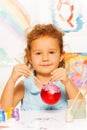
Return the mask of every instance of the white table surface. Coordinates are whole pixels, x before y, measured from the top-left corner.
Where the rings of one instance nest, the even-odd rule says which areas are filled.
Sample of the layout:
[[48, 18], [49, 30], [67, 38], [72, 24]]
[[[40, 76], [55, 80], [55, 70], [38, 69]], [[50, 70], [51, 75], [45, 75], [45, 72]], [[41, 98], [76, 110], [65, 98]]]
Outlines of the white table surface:
[[83, 119], [75, 119], [71, 122], [68, 122], [68, 124], [65, 120], [65, 111], [59, 111], [55, 110], [57, 111], [27, 111], [21, 112], [20, 110], [20, 119], [19, 121], [9, 120], [8, 120], [4, 123], [0, 123], [0, 125], [5, 126], [9, 126], [9, 128], [5, 128], [1, 129], [0, 127], [1, 130], [15, 130], [19, 128], [19, 129], [24, 130], [59, 130], [57, 129], [62, 130], [71, 130], [69, 129], [78, 130], [86, 130], [87, 128], [87, 117]]

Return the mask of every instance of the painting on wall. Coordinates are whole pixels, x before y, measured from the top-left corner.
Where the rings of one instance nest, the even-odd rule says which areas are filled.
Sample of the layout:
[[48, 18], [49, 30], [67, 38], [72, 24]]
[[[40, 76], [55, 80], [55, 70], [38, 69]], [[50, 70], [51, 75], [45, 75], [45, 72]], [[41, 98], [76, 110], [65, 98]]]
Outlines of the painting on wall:
[[[16, 0], [0, 0], [0, 31], [1, 35], [0, 42], [0, 66], [5, 65], [13, 65], [14, 63], [14, 61], [11, 56], [12, 56], [13, 51], [14, 53], [17, 52], [17, 48], [20, 47], [20, 50], [23, 42], [24, 42], [24, 32], [26, 28], [30, 26], [30, 19], [29, 14], [26, 10], [25, 6], [22, 5], [20, 1]], [[14, 44], [17, 43], [16, 45]], [[19, 44], [20, 42], [20, 46]]]
[[5, 50], [2, 48], [0, 48], [0, 66], [2, 66], [7, 65], [5, 66], [10, 65], [14, 64], [14, 63], [13, 59], [9, 57]]
[[87, 87], [87, 79], [85, 82], [85, 80], [87, 76], [87, 53], [74, 53], [70, 52], [72, 53], [65, 53], [66, 68], [68, 69], [68, 73], [70, 78], [77, 87], [79, 88], [83, 85], [84, 85], [84, 89], [86, 89]]
[[[44, 22], [50, 23], [50, 22], [54, 24], [66, 33], [64, 41], [66, 45], [66, 43], [67, 43], [69, 47], [68, 50], [66, 47], [65, 49], [71, 52], [79, 52], [83, 53], [87, 51], [86, 50], [87, 44], [86, 45], [87, 37], [87, 33], [86, 29], [87, 25], [87, 10], [86, 5], [84, 0], [84, 2], [81, 0], [50, 0], [26, 0], [26, 3], [25, 0], [0, 0], [0, 36], [1, 34], [0, 41], [0, 65], [9, 65], [14, 64], [12, 57], [16, 57], [22, 53], [25, 46], [24, 32], [26, 28], [31, 26], [33, 22], [34, 24], [39, 23], [46, 23]], [[13, 50], [14, 47], [14, 52]]]
[[81, 10], [83, 7], [82, 1], [80, 0], [81, 1], [75, 0], [51, 0], [51, 14], [53, 23], [55, 24], [65, 32], [69, 33], [70, 32], [77, 32], [83, 28], [83, 25], [85, 21], [84, 15], [85, 11], [83, 13], [83, 10]]
[[85, 48], [87, 47], [86, 43], [84, 44], [83, 40], [86, 39], [87, 33], [86, 29], [87, 25], [87, 18], [86, 13], [87, 15], [87, 10], [85, 4], [86, 3], [81, 0], [51, 0], [50, 6], [52, 22], [53, 23], [59, 28], [66, 33], [64, 34], [67, 35], [67, 39], [65, 35], [65, 38], [66, 42], [70, 42], [71, 51], [69, 47], [69, 52], [65, 54], [65, 57], [68, 70], [70, 79], [74, 82], [77, 87], [79, 88], [84, 84], [84, 88], [86, 89], [87, 85], [87, 80], [85, 83], [84, 82], [85, 78], [86, 80], [87, 72], [87, 52]]
[[16, 34], [20, 36], [23, 35], [24, 30], [30, 25], [30, 19], [28, 14], [26, 10], [22, 4], [16, 0], [0, 0], [0, 23], [3, 23], [3, 25], [9, 28], [10, 29], [11, 29], [16, 32]]
[[[54, 24], [59, 28], [66, 33], [65, 40], [64, 38], [64, 43], [68, 43], [69, 45], [69, 50], [68, 48], [69, 53], [67, 52], [65, 56], [66, 62], [68, 66], [69, 71], [69, 75], [71, 79], [76, 85], [78, 88], [82, 85], [85, 78], [86, 78], [87, 72], [87, 52], [87, 43], [86, 45], [87, 37], [87, 10], [85, 1], [79, 0], [31, 0], [26, 0], [26, 3], [25, 0], [0, 0], [0, 50], [0, 66], [6, 66], [13, 65], [15, 64], [14, 57], [18, 57], [20, 54], [22, 57], [25, 45], [24, 32], [26, 28], [31, 26], [33, 22], [34, 24], [39, 23], [45, 23], [45, 22]], [[85, 86], [86, 88], [87, 82], [86, 81], [84, 88]]]

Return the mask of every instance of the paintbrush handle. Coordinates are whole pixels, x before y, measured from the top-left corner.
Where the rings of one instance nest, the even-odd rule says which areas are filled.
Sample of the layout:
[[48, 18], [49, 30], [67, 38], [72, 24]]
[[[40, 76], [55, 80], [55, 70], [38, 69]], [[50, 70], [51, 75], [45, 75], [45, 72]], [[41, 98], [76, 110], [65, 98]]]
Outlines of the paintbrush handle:
[[[30, 70], [30, 74], [42, 87], [42, 84], [39, 79], [35, 76], [34, 76], [32, 72]], [[18, 62], [16, 63], [22, 64], [17, 58], [14, 59]]]

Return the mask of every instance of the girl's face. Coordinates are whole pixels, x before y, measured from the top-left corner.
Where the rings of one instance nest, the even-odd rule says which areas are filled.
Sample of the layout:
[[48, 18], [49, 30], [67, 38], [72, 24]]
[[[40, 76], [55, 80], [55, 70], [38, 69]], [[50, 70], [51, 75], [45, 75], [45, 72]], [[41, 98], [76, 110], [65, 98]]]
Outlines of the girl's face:
[[60, 54], [60, 50], [57, 39], [49, 37], [42, 37], [40, 38], [39, 38], [35, 40], [31, 43], [30, 57], [30, 61], [34, 69], [35, 71], [36, 69], [37, 74], [42, 74], [46, 75], [44, 74], [49, 74], [55, 69], [58, 67], [59, 63], [62, 59], [64, 57]]

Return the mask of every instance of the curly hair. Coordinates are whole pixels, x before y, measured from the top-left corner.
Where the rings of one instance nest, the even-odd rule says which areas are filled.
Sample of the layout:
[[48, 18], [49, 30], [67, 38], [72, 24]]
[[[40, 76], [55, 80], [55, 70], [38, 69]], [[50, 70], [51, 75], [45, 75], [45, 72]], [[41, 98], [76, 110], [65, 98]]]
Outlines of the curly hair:
[[[60, 51], [60, 52], [62, 55], [64, 51], [63, 50], [63, 40], [64, 32], [60, 31], [55, 25], [51, 24], [38, 24], [34, 26], [30, 32], [29, 27], [26, 32], [27, 47], [25, 49], [25, 53], [24, 60], [25, 64], [29, 65], [27, 64], [29, 64], [29, 58], [30, 60], [29, 55], [29, 54], [31, 47], [31, 45], [32, 41], [33, 41], [41, 37], [45, 37], [46, 36], [54, 38], [58, 40]], [[58, 67], [65, 67], [65, 60], [64, 59], [60, 62]]]

